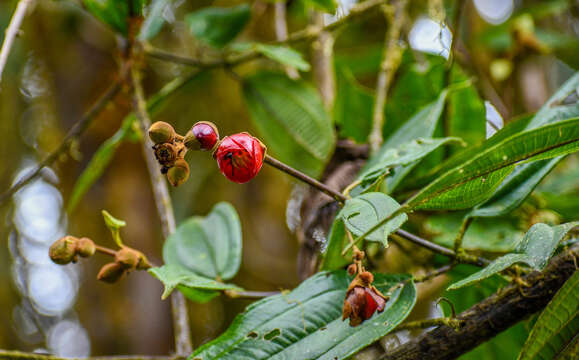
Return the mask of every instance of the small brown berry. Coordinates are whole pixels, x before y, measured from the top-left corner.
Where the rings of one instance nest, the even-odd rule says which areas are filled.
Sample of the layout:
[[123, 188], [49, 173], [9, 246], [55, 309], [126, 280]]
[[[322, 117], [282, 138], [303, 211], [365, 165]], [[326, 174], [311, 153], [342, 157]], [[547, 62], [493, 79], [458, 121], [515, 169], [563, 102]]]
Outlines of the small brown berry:
[[373, 274], [367, 271], [364, 271], [359, 274], [359, 276], [360, 280], [366, 284], [368, 284], [365, 286], [369, 286], [374, 281], [374, 277]]
[[73, 236], [65, 236], [52, 244], [49, 250], [49, 256], [54, 263], [63, 265], [71, 262], [75, 259], [76, 251], [76, 243], [78, 239]]
[[76, 243], [76, 254], [77, 254], [82, 257], [88, 257], [92, 256], [95, 252], [96, 248], [94, 243], [91, 239], [84, 237], [79, 239], [78, 239]]
[[365, 258], [365, 254], [364, 252], [359, 250], [355, 250], [353, 256], [354, 260], [356, 261], [360, 261]]
[[352, 275], [356, 274], [357, 270], [357, 265], [355, 264], [350, 264], [347, 269], [348, 274], [352, 276]]
[[179, 159], [175, 162], [174, 166], [170, 168], [167, 172], [167, 178], [169, 182], [172, 186], [176, 187], [184, 183], [188, 179], [190, 172], [188, 163], [183, 159]]
[[155, 144], [168, 143], [172, 142], [177, 134], [174, 129], [171, 125], [163, 121], [159, 121], [152, 124], [149, 129], [148, 132], [150, 138]]
[[110, 263], [104, 265], [100, 270], [97, 276], [97, 279], [108, 283], [114, 283], [120, 279], [125, 272], [125, 268], [120, 264], [116, 262]]
[[128, 247], [125, 247], [117, 251], [115, 258], [116, 263], [120, 264], [124, 269], [131, 269], [129, 270], [135, 269], [139, 263], [141, 254], [138, 251]]

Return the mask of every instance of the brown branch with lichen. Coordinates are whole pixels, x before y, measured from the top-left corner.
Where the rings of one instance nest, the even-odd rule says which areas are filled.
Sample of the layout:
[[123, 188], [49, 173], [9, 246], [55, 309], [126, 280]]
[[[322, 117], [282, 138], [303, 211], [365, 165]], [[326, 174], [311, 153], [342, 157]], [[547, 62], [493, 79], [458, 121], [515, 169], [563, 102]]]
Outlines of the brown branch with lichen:
[[461, 325], [458, 329], [448, 326], [440, 326], [380, 357], [381, 360], [387, 360], [391, 359], [402, 360], [418, 359], [425, 360], [446, 359], [458, 357], [495, 336], [531, 315], [543, 309], [563, 284], [577, 269], [577, 263], [579, 255], [579, 245], [576, 244], [552, 259], [550, 263], [543, 272], [532, 272], [521, 279], [530, 286], [523, 286], [516, 284], [512, 284], [498, 291], [493, 295], [460, 314], [455, 318], [461, 321]]

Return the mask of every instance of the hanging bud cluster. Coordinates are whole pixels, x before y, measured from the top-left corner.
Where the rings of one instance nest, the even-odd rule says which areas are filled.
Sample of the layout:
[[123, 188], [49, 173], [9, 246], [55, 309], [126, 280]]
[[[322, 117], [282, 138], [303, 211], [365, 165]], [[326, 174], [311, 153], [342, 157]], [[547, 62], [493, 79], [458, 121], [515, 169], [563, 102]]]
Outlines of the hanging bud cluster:
[[174, 186], [179, 186], [188, 179], [190, 171], [189, 167], [184, 157], [188, 150], [201, 150], [211, 152], [216, 159], [221, 173], [230, 180], [239, 183], [247, 182], [256, 176], [262, 167], [265, 156], [266, 146], [258, 139], [245, 132], [227, 136], [220, 141], [218, 129], [212, 122], [201, 121], [194, 124], [185, 136], [178, 135], [170, 124], [163, 122], [155, 122], [149, 129], [149, 136], [154, 143], [153, 149], [157, 160], [162, 167], [162, 172], [167, 175], [168, 181]]
[[114, 283], [120, 279], [123, 275], [135, 270], [145, 270], [150, 268], [151, 266], [144, 254], [134, 249], [125, 246], [116, 252], [115, 257], [115, 261], [104, 265], [99, 272], [96, 279], [109, 283]]
[[381, 312], [384, 310], [386, 303], [390, 298], [384, 295], [372, 285], [374, 278], [373, 274], [363, 269], [362, 262], [365, 253], [355, 248], [353, 259], [354, 263], [348, 266], [347, 273], [352, 276], [357, 273], [347, 290], [343, 306], [342, 321], [349, 317], [349, 324], [354, 327], [359, 325], [364, 321], [371, 318], [376, 311]]
[[184, 138], [175, 132], [174, 128], [170, 124], [160, 121], [152, 124], [148, 131], [149, 136], [154, 144], [153, 148], [155, 156], [161, 167], [161, 172], [166, 175], [169, 182], [174, 186], [179, 186], [187, 180], [190, 172], [188, 164], [184, 159], [187, 149], [183, 142]]
[[72, 262], [76, 263], [78, 259], [78, 256], [87, 258], [93, 255], [95, 251], [95, 243], [90, 239], [85, 237], [79, 238], [72, 236], [66, 236], [53, 243], [49, 249], [49, 256], [54, 263], [64, 265]]

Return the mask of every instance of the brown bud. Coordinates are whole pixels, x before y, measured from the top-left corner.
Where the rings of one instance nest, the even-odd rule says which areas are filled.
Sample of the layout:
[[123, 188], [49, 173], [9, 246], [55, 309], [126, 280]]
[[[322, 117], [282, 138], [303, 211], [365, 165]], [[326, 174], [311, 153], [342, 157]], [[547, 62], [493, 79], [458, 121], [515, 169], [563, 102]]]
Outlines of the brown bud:
[[184, 183], [188, 179], [190, 172], [188, 163], [183, 159], [179, 159], [175, 162], [174, 166], [169, 169], [167, 173], [167, 178], [169, 182], [172, 186], [176, 187]]
[[118, 250], [115, 256], [115, 261], [125, 269], [131, 269], [129, 270], [135, 269], [139, 263], [141, 254], [140, 252], [134, 249], [127, 247], [123, 247], [122, 249]]
[[369, 286], [374, 281], [374, 277], [373, 274], [367, 271], [363, 271], [358, 275], [360, 279], [365, 285], [365, 286]]
[[172, 167], [177, 159], [178, 155], [178, 149], [173, 145], [169, 143], [161, 143], [163, 144], [158, 144], [154, 146], [154, 151], [156, 158], [161, 165], [168, 168]]
[[365, 258], [365, 254], [364, 252], [359, 250], [355, 250], [353, 256], [354, 260], [356, 261], [360, 261]]
[[347, 269], [348, 274], [352, 276], [352, 275], [356, 274], [357, 270], [357, 265], [355, 264], [350, 264]]
[[76, 252], [76, 243], [78, 239], [72, 236], [65, 236], [52, 244], [49, 250], [49, 255], [51, 259], [54, 263], [63, 265], [71, 262], [74, 260]]
[[169, 124], [165, 122], [159, 121], [152, 124], [149, 129], [148, 132], [150, 138], [155, 144], [168, 143], [172, 142], [176, 135], [174, 128]]
[[95, 252], [96, 248], [94, 243], [91, 239], [84, 237], [79, 239], [76, 242], [76, 254], [77, 254], [82, 257], [88, 257], [92, 256]]
[[109, 263], [104, 265], [100, 270], [97, 276], [97, 279], [108, 283], [114, 283], [121, 278], [125, 271], [124, 267], [120, 263], [114, 262], [116, 263]]

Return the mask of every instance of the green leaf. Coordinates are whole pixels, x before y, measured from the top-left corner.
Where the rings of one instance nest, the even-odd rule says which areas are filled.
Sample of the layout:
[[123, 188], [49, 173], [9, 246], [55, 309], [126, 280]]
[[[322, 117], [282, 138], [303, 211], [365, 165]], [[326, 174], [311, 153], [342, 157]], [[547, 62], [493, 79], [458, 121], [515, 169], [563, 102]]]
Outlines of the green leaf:
[[248, 4], [243, 4], [229, 8], [208, 7], [189, 14], [184, 18], [192, 34], [202, 41], [214, 47], [220, 48], [224, 46], [234, 39], [243, 29], [250, 19], [251, 13], [250, 8]]
[[[124, 35], [128, 35], [128, 19], [130, 15], [129, 6], [127, 1], [109, 0], [83, 0], [83, 4], [90, 13], [98, 19], [111, 27], [116, 31]], [[136, 15], [141, 15], [144, 4], [144, 0], [133, 0], [133, 13]]]
[[546, 307], [538, 318], [518, 358], [519, 360], [538, 359], [548, 360], [565, 358], [573, 352], [577, 353], [577, 334], [579, 330], [579, 271], [575, 271], [573, 275], [567, 280]]
[[359, 84], [353, 75], [349, 70], [343, 69], [337, 72], [337, 85], [338, 89], [334, 105], [333, 112], [334, 121], [339, 130], [340, 137], [352, 139], [358, 143], [366, 143], [372, 126], [374, 96], [372, 92]]
[[103, 142], [94, 154], [84, 170], [76, 181], [69, 201], [67, 206], [67, 210], [70, 214], [74, 210], [80, 201], [93, 184], [100, 178], [110, 163], [116, 151], [123, 141], [134, 139], [135, 135], [133, 127], [135, 117], [129, 116], [123, 122], [121, 126], [112, 137]]
[[251, 117], [271, 153], [287, 164], [314, 177], [319, 176], [334, 149], [335, 139], [331, 119], [325, 110], [317, 91], [305, 82], [292, 80], [283, 75], [275, 73], [259, 73], [244, 80], [243, 91], [245, 100], [248, 106]]
[[[342, 210], [340, 211], [339, 216], [344, 222], [346, 226], [354, 235], [359, 236], [367, 231], [379, 222], [401, 207], [394, 199], [385, 194], [377, 192], [370, 192], [347, 200]], [[388, 245], [387, 240], [388, 235], [398, 229], [407, 219], [407, 215], [403, 213], [395, 217], [368, 235], [365, 239], [382, 243], [385, 248]]]
[[[374, 285], [383, 292], [393, 291], [383, 313], [377, 313], [357, 327], [350, 327], [347, 320], [342, 322], [342, 307], [346, 291], [351, 278], [343, 271], [318, 273], [305, 281], [289, 294], [282, 294], [266, 298], [250, 305], [245, 312], [237, 316], [228, 330], [216, 339], [198, 348], [191, 357], [192, 360], [207, 359], [272, 359], [343, 359], [347, 358], [391, 331], [407, 317], [416, 302], [416, 289], [408, 276], [376, 274]], [[402, 282], [403, 287], [396, 286]]]
[[485, 200], [508, 174], [514, 164], [552, 157], [576, 151], [579, 146], [579, 118], [575, 118], [548, 125], [535, 129], [516, 134], [476, 155], [471, 159], [444, 174], [425, 188], [408, 200], [407, 204], [410, 209], [458, 209], [469, 208]]
[[108, 211], [104, 210], [102, 210], [102, 214], [106, 225], [109, 229], [114, 230], [118, 230], [121, 228], [126, 226], [126, 222], [122, 220], [116, 218], [111, 215]]
[[221, 202], [214, 206], [209, 215], [203, 218], [199, 217], [190, 218], [180, 225], [173, 234], [168, 237], [163, 248], [163, 254], [164, 262], [168, 265], [178, 265], [201, 276], [214, 279], [218, 277], [224, 280], [231, 279], [237, 272], [240, 266], [242, 245], [241, 226], [238, 216], [233, 206], [225, 202]]
[[335, 0], [305, 0], [306, 3], [320, 10], [324, 11], [328, 13], [333, 14], [336, 12], [337, 6], [337, 1]]
[[148, 272], [150, 273], [164, 284], [165, 288], [161, 299], [166, 299], [176, 287], [191, 300], [197, 302], [205, 302], [209, 300], [213, 297], [219, 294], [219, 291], [228, 290], [243, 290], [233, 284], [225, 284], [212, 279], [200, 276], [192, 272], [177, 265], [165, 265], [149, 269]]
[[389, 148], [385, 151], [381, 151], [379, 155], [375, 158], [371, 167], [365, 169], [359, 176], [362, 183], [362, 187], [373, 184], [388, 174], [390, 169], [395, 166], [399, 166], [408, 165], [423, 158], [444, 144], [453, 143], [460, 143], [465, 145], [463, 141], [459, 138], [451, 137], [431, 139], [418, 138], [394, 148]]
[[559, 243], [569, 231], [579, 224], [579, 222], [573, 222], [552, 227], [541, 223], [533, 225], [530, 230], [526, 233], [518, 248], [519, 253], [511, 253], [498, 258], [482, 270], [449, 286], [447, 290], [457, 289], [480, 281], [500, 272], [516, 263], [525, 263], [537, 270], [542, 270], [547, 264]]
[[[503, 182], [499, 187], [491, 199], [475, 208], [470, 215], [472, 217], [483, 216], [488, 217], [501, 216], [510, 212], [516, 208], [525, 200], [544, 177], [564, 158], [561, 156], [550, 160], [538, 161], [540, 162], [519, 165]], [[555, 123], [567, 118], [579, 116], [579, 108], [578, 103], [562, 105], [565, 98], [579, 87], [579, 74], [576, 74], [561, 87], [534, 116], [526, 127], [527, 130], [535, 128], [550, 123]]]
[[269, 58], [282, 64], [290, 66], [302, 71], [310, 71], [310, 65], [303, 57], [301, 53], [289, 47], [285, 46], [276, 45], [256, 44], [255, 49], [260, 53]]
[[152, 0], [149, 10], [141, 27], [139, 35], [139, 39], [142, 41], [150, 40], [158, 34], [162, 27], [165, 22], [165, 20], [163, 16], [163, 12], [171, 6], [172, 0]]
[[[463, 238], [462, 247], [467, 250], [476, 251], [501, 252], [504, 253], [515, 250], [516, 246], [523, 238], [524, 232], [520, 231], [507, 220], [502, 218], [492, 219], [475, 219], [468, 228]], [[464, 216], [464, 212], [458, 213], [454, 212], [447, 214], [440, 214], [429, 216], [423, 224], [425, 232], [429, 235], [428, 237], [434, 242], [449, 248], [453, 247], [455, 239], [463, 220]]]

